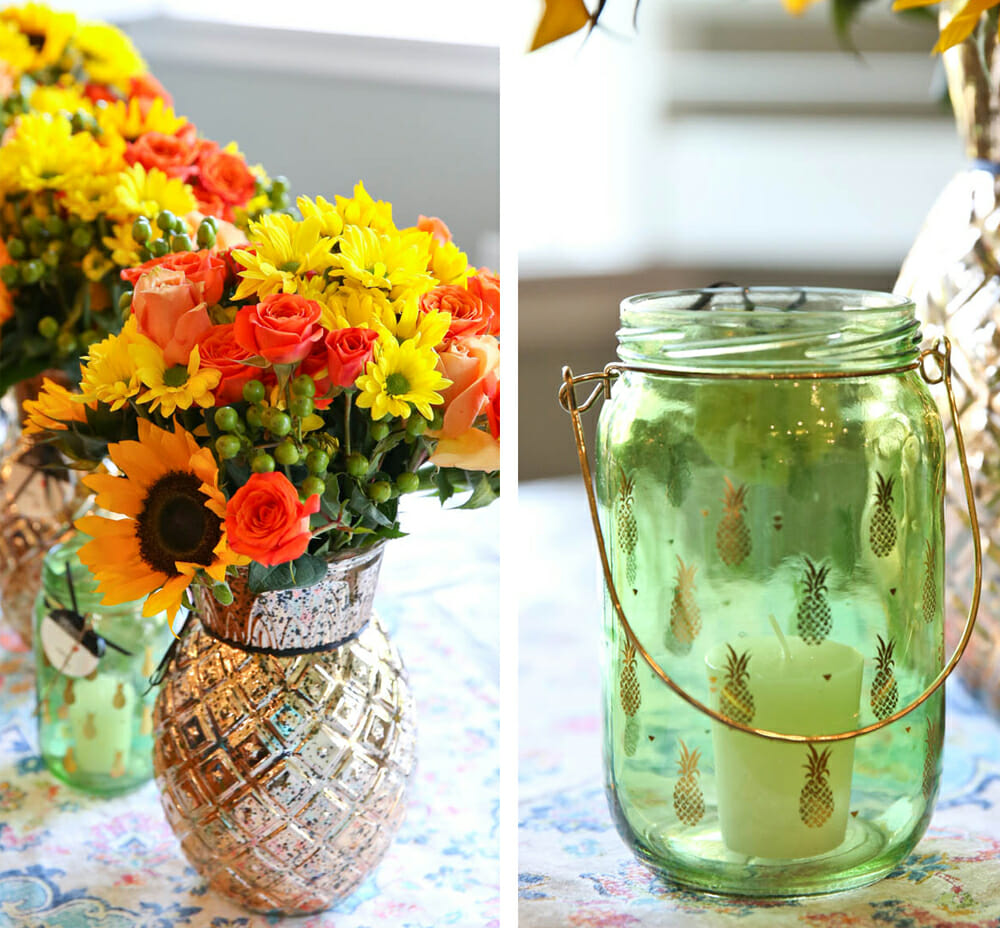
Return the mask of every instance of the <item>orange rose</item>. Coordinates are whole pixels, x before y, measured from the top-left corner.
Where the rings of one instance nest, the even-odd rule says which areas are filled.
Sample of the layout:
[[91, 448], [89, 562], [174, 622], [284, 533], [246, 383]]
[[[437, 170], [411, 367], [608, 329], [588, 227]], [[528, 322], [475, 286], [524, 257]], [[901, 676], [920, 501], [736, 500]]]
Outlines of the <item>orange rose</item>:
[[444, 376], [452, 381], [452, 385], [442, 392], [444, 400], [444, 419], [442, 427], [434, 435], [443, 438], [456, 438], [472, 428], [477, 418], [485, 412], [489, 403], [488, 393], [493, 391], [493, 382], [499, 377], [499, 345], [496, 339], [488, 335], [454, 339], [440, 355], [438, 365]]
[[228, 543], [232, 551], [244, 555], [265, 566], [273, 566], [294, 560], [306, 552], [311, 536], [309, 529], [309, 516], [318, 511], [320, 504], [319, 495], [312, 495], [304, 504], [299, 501], [297, 490], [281, 472], [253, 473], [246, 484], [238, 490], [228, 502], [226, 510], [226, 527]]
[[365, 370], [368, 361], [372, 358], [375, 343], [378, 339], [378, 332], [365, 328], [346, 328], [329, 331], [324, 338], [327, 353], [327, 367], [329, 380], [332, 384], [345, 388], [352, 388], [356, 380]]
[[173, 107], [173, 99], [160, 82], [151, 73], [145, 73], [131, 78], [128, 93], [129, 98], [138, 98], [143, 101], [148, 101], [150, 105], [157, 98], [162, 98], [164, 107]]
[[490, 312], [491, 317], [488, 334], [496, 336], [500, 336], [500, 293], [499, 278], [496, 273], [486, 268], [479, 268], [475, 276], [468, 278], [467, 285], [469, 292], [481, 299]]
[[189, 282], [181, 271], [160, 267], [149, 270], [137, 280], [132, 299], [132, 311], [137, 321], [139, 332], [153, 340], [163, 351], [164, 361], [169, 365], [186, 365], [192, 349], [211, 327], [206, 304], [199, 300], [197, 288]]
[[242, 307], [236, 315], [234, 333], [237, 343], [253, 354], [261, 356], [273, 364], [291, 364], [299, 362], [309, 355], [315, 343], [324, 337], [326, 331], [319, 323], [321, 313], [320, 304], [296, 294], [279, 293], [267, 296], [260, 303]]
[[233, 331], [233, 324], [214, 325], [199, 342], [199, 349], [202, 368], [212, 368], [220, 371], [220, 381], [213, 393], [217, 404], [221, 405], [241, 401], [243, 385], [252, 379], [266, 380], [265, 374], [272, 373], [243, 363], [252, 355], [236, 343]]
[[128, 164], [140, 163], [147, 169], [156, 168], [171, 177], [186, 181], [197, 169], [194, 164], [198, 149], [186, 140], [183, 134], [167, 134], [156, 132], [147, 132], [127, 145], [124, 157]]
[[488, 332], [491, 321], [491, 313], [480, 298], [461, 287], [453, 285], [442, 285], [422, 295], [419, 302], [419, 309], [424, 312], [435, 310], [449, 313], [452, 318], [445, 338], [449, 339], [484, 334]]
[[139, 278], [152, 269], [157, 267], [181, 272], [185, 278], [195, 289], [197, 301], [212, 304], [218, 303], [222, 298], [229, 266], [223, 258], [209, 250], [196, 251], [172, 253], [161, 258], [154, 258], [137, 267], [123, 270], [121, 275], [124, 280], [136, 284]]
[[418, 219], [417, 228], [421, 231], [429, 233], [434, 237], [438, 244], [446, 244], [452, 241], [452, 235], [447, 225], [440, 219], [436, 217], [428, 217], [420, 215]]
[[243, 206], [255, 193], [256, 180], [240, 156], [220, 150], [215, 146], [203, 146], [198, 163], [200, 171], [200, 185], [210, 195], [216, 196], [229, 206], [236, 205]]

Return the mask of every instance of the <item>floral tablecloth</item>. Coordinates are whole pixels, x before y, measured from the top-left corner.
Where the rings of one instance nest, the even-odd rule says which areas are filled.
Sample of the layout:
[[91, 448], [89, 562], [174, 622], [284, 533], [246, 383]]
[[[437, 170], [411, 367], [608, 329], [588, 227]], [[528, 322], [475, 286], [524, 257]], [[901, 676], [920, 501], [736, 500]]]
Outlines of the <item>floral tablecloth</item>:
[[671, 926], [713, 926], [736, 923], [747, 928], [892, 926], [896, 928], [998, 928], [1000, 924], [1000, 726], [982, 712], [958, 683], [948, 683], [947, 729], [942, 788], [930, 829], [910, 857], [886, 881], [845, 894], [783, 902], [752, 902], [700, 895], [673, 887], [636, 861], [626, 849], [611, 822], [602, 786], [599, 709], [599, 588], [596, 553], [582, 484], [578, 478], [521, 485], [518, 522], [527, 527], [513, 570], [520, 588], [520, 727], [519, 928]]
[[248, 914], [209, 892], [186, 862], [163, 816], [155, 784], [116, 800], [99, 800], [71, 790], [47, 773], [38, 754], [34, 718], [34, 678], [29, 655], [15, 651], [20, 642], [0, 626], [0, 927], [23, 928], [256, 928], [284, 921], [299, 928], [365, 928], [376, 925], [410, 928], [499, 925], [498, 828], [498, 648], [499, 516], [497, 507], [473, 512], [442, 512], [435, 501], [415, 500], [402, 522], [413, 534], [387, 546], [376, 603], [407, 663], [418, 710], [418, 766], [408, 798], [407, 819], [385, 859], [355, 894], [328, 913], [294, 920]]

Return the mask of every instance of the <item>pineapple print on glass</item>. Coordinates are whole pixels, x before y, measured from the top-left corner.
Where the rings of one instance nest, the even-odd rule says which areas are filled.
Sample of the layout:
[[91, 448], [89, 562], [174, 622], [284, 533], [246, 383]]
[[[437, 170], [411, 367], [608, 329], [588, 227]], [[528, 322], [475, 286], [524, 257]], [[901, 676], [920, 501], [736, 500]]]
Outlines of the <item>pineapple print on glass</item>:
[[805, 766], [808, 772], [806, 781], [799, 798], [799, 815], [803, 823], [809, 828], [820, 828], [831, 818], [834, 806], [834, 795], [828, 783], [829, 772], [828, 765], [831, 749], [827, 748], [818, 753], [815, 747], [809, 744], [809, 758]]
[[[933, 397], [915, 368], [919, 333], [910, 303], [882, 293], [751, 288], [647, 295], [623, 302], [618, 356], [625, 364], [601, 410], [595, 453], [598, 510], [610, 547], [612, 572], [628, 621], [650, 655], [679, 686], [729, 718], [757, 728], [813, 736], [841, 732], [877, 721], [895, 685], [897, 710], [918, 695], [942, 670], [943, 624], [940, 592], [943, 566], [943, 432]], [[608, 801], [618, 829], [638, 857], [676, 881], [696, 888], [756, 895], [794, 895], [862, 885], [888, 873], [912, 848], [926, 827], [935, 790], [923, 789], [926, 724], [942, 725], [943, 700], [935, 694], [904, 722], [862, 739], [815, 746], [818, 760], [810, 782], [806, 745], [770, 742], [707, 720], [647, 670], [642, 655], [626, 648], [624, 631], [605, 597], [605, 752]], [[674, 805], [675, 791], [695, 778], [705, 809], [695, 825], [683, 821]], [[828, 818], [800, 816], [800, 801], [809, 782], [809, 805], [828, 788], [833, 798]], [[623, 701], [624, 681], [642, 678], [642, 699]], [[876, 635], [894, 646], [881, 678]], [[699, 771], [678, 774], [682, 741]]]
[[700, 750], [689, 751], [683, 740], [679, 741], [681, 754], [678, 764], [680, 777], [675, 785], [673, 793], [673, 806], [678, 819], [683, 823], [690, 826], [697, 825], [703, 816], [705, 809], [704, 798], [698, 780], [700, 773], [697, 767], [700, 755]]
[[639, 729], [636, 715], [641, 704], [641, 694], [636, 669], [637, 660], [634, 645], [626, 639], [624, 650], [619, 685], [620, 698], [622, 709], [626, 717], [623, 744], [626, 756], [630, 757], [635, 754], [637, 746]]
[[899, 696], [898, 686], [895, 678], [893, 657], [894, 643], [891, 639], [886, 643], [880, 636], [876, 636], [878, 643], [875, 664], [876, 671], [871, 688], [870, 705], [875, 716], [879, 719], [883, 719], [890, 715], [896, 710]]

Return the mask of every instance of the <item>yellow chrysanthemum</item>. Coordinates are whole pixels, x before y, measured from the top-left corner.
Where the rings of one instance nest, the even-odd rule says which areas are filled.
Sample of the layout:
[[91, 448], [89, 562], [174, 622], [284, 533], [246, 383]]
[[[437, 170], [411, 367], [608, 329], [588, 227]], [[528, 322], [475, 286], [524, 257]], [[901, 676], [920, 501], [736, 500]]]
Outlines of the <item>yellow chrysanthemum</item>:
[[427, 244], [428, 235], [420, 239], [399, 234], [383, 235], [370, 228], [348, 225], [339, 241], [340, 251], [333, 255], [331, 274], [344, 277], [346, 281], [353, 281], [364, 287], [385, 289], [394, 299], [409, 293], [419, 295], [432, 289], [437, 284], [427, 271], [429, 256]]
[[386, 416], [408, 418], [413, 407], [428, 421], [434, 416], [430, 406], [444, 402], [439, 392], [452, 384], [437, 369], [437, 357], [433, 350], [420, 346], [413, 339], [399, 343], [392, 335], [382, 334], [375, 346], [373, 359], [367, 365], [366, 373], [358, 377], [355, 386], [360, 390], [356, 403], [361, 408], [370, 408], [372, 419], [378, 420]]
[[113, 86], [124, 92], [128, 92], [130, 79], [147, 71], [145, 63], [127, 36], [120, 30], [106, 23], [89, 22], [81, 25], [76, 33], [75, 40], [83, 56], [89, 78], [95, 82]]
[[469, 266], [467, 255], [463, 252], [452, 242], [441, 244], [436, 244], [431, 255], [430, 271], [441, 284], [464, 286], [468, 278], [474, 275], [475, 269]]
[[137, 362], [132, 353], [145, 344], [157, 347], [144, 336], [138, 333], [134, 317], [129, 317], [119, 335], [112, 335], [91, 346], [81, 368], [81, 392], [75, 401], [87, 403], [97, 400], [110, 406], [112, 411], [118, 410], [139, 393], [142, 388]]
[[13, 136], [0, 149], [0, 189], [7, 192], [50, 190], [73, 190], [86, 183], [88, 176], [100, 170], [108, 157], [88, 132], [74, 133], [70, 122], [64, 115], [43, 113], [28, 113], [18, 119]]
[[355, 285], [339, 286], [335, 281], [320, 298], [321, 310], [321, 324], [328, 329], [351, 328], [385, 329], [391, 334], [395, 334], [396, 316], [394, 305], [383, 290], [369, 289]]
[[200, 369], [200, 353], [196, 345], [191, 351], [186, 368], [178, 365], [166, 367], [161, 348], [147, 340], [147, 344], [136, 347], [133, 352], [140, 379], [148, 389], [138, 397], [138, 403], [149, 403], [152, 410], [159, 410], [163, 416], [169, 417], [178, 409], [186, 410], [194, 404], [207, 409], [215, 404], [212, 390], [218, 385], [221, 375], [218, 370], [210, 368]]
[[11, 76], [16, 78], [30, 69], [35, 61], [35, 52], [30, 43], [29, 39], [14, 24], [6, 22], [0, 22], [0, 61]]
[[65, 12], [56, 12], [42, 4], [31, 2], [18, 7], [10, 7], [0, 10], [0, 22], [5, 22], [17, 28], [28, 40], [33, 53], [33, 58], [24, 70], [33, 71], [58, 63], [77, 27], [77, 21], [74, 14]]
[[123, 268], [131, 267], [141, 263], [137, 244], [132, 235], [132, 226], [127, 223], [118, 223], [113, 226], [113, 235], [103, 237], [102, 242], [111, 254], [111, 259], [114, 263]]
[[157, 97], [151, 104], [133, 97], [128, 103], [120, 101], [98, 108], [97, 115], [98, 124], [105, 134], [131, 141], [148, 132], [153, 131], [165, 134], [172, 134], [188, 121], [182, 117], [176, 116], [172, 108], [166, 105], [162, 98]]
[[387, 234], [397, 231], [392, 219], [392, 204], [382, 201], [375, 201], [365, 190], [363, 182], [359, 181], [355, 186], [353, 198], [347, 198], [339, 195], [335, 196], [336, 208], [345, 226], [351, 225], [369, 227], [382, 234]]
[[147, 597], [142, 611], [148, 617], [165, 610], [172, 623], [182, 603], [184, 593], [200, 570], [217, 582], [224, 582], [227, 566], [248, 563], [248, 559], [235, 554], [228, 546], [225, 525], [226, 500], [218, 485], [218, 469], [210, 449], [200, 448], [194, 438], [176, 423], [172, 433], [140, 418], [138, 425], [138, 440], [109, 444], [109, 455], [124, 477], [96, 473], [83, 480], [96, 493], [97, 506], [126, 517], [118, 520], [89, 515], [75, 521], [76, 528], [93, 539], [81, 548], [78, 556], [94, 573], [105, 604], [114, 605]]
[[239, 300], [253, 294], [264, 296], [279, 292], [296, 293], [312, 289], [317, 285], [308, 285], [308, 275], [322, 272], [331, 265], [333, 240], [320, 234], [320, 221], [314, 217], [299, 222], [287, 214], [276, 213], [263, 216], [259, 221], [249, 223], [250, 250], [236, 250], [231, 254], [243, 268], [234, 299]]
[[313, 200], [305, 196], [299, 196], [296, 201], [297, 207], [304, 218], [314, 218], [319, 221], [321, 234], [334, 238], [340, 237], [344, 228], [344, 221], [336, 206], [328, 202], [323, 196], [318, 196]]
[[196, 208], [197, 202], [190, 186], [179, 179], [169, 177], [161, 170], [153, 168], [148, 171], [139, 162], [120, 173], [115, 189], [116, 205], [108, 212], [112, 219], [130, 223], [141, 215], [153, 219], [162, 211], [168, 210], [181, 217]]
[[115, 265], [103, 252], [93, 247], [84, 257], [81, 262], [81, 269], [88, 280], [95, 283], [101, 281]]
[[93, 114], [94, 108], [92, 102], [84, 96], [77, 86], [39, 85], [32, 93], [30, 99], [30, 108], [38, 112], [55, 113], [62, 111], [68, 113], [82, 111]]
[[422, 348], [433, 349], [444, 340], [451, 322], [451, 313], [435, 310], [420, 312], [418, 298], [410, 298], [396, 302], [396, 307], [401, 310], [396, 320], [394, 332], [397, 340], [412, 340]]
[[33, 400], [25, 400], [22, 405], [26, 415], [24, 432], [28, 435], [52, 431], [67, 430], [69, 422], [86, 422], [86, 407], [74, 399], [75, 394], [71, 393], [68, 389], [45, 377], [37, 398]]

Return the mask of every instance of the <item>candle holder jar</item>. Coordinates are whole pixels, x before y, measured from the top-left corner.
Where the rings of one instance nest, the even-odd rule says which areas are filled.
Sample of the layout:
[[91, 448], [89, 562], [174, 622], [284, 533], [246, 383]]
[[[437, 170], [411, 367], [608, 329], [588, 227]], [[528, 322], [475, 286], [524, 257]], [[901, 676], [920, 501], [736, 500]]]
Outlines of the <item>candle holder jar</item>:
[[[944, 680], [958, 661], [974, 624], [980, 573], [962, 643], [950, 660], [944, 659], [943, 596], [945, 442], [940, 418], [927, 384], [944, 382], [954, 411], [947, 345], [921, 353], [912, 303], [886, 294], [829, 290], [723, 288], [632, 297], [622, 303], [619, 358], [602, 373], [575, 377], [567, 368], [560, 398], [573, 420], [606, 582], [604, 653], [604, 747], [607, 795], [619, 833], [637, 856], [672, 880], [697, 889], [748, 896], [786, 896], [849, 889], [885, 876], [909, 853], [927, 828], [938, 789], [944, 720]], [[579, 413], [606, 398], [598, 426], [595, 477], [591, 482]], [[579, 406], [574, 388], [587, 380], [601, 385]]]
[[153, 778], [153, 711], [156, 693], [148, 683], [173, 638], [164, 612], [151, 618], [142, 616], [142, 600], [114, 606], [102, 605], [92, 573], [77, 557], [78, 549], [90, 539], [75, 531], [65, 543], [53, 546], [42, 563], [42, 587], [36, 599], [33, 645], [35, 651], [39, 748], [46, 766], [59, 780], [86, 792], [107, 796], [128, 792]]

